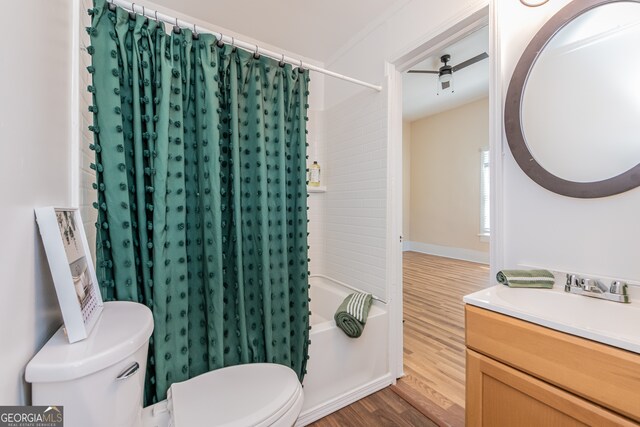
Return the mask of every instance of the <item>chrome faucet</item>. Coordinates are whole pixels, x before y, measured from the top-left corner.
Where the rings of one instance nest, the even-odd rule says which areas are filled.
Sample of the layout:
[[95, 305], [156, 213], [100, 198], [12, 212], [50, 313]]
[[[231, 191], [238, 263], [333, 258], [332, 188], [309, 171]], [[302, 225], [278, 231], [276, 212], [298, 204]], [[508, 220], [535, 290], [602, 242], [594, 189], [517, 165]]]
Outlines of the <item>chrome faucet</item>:
[[565, 292], [566, 292], [623, 303], [629, 303], [628, 288], [626, 283], [619, 281], [613, 281], [608, 288], [601, 280], [590, 278], [582, 278], [575, 274], [567, 274], [566, 277]]

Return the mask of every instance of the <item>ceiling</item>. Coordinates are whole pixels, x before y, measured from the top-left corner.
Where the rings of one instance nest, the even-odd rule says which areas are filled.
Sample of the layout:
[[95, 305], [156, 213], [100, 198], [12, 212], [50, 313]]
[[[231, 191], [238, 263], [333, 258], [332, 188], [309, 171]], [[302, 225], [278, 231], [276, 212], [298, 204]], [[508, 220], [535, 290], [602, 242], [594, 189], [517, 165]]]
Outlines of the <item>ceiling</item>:
[[[434, 74], [403, 74], [403, 120], [411, 121], [447, 110], [473, 101], [488, 96], [489, 88], [489, 60], [486, 59], [477, 63], [458, 71], [453, 74], [453, 83], [454, 93], [437, 94], [438, 75]], [[417, 70], [437, 70], [441, 66], [440, 57], [445, 54], [451, 55], [450, 65], [454, 66], [481, 53], [489, 51], [489, 34], [488, 27], [484, 27], [443, 49], [436, 54], [412, 67]]]
[[245, 0], [151, 0], [156, 4], [178, 11], [182, 13], [261, 41], [321, 62], [326, 62], [345, 44], [374, 21], [380, 18], [406, 0], [325, 0], [321, 1], [305, 0], [275, 0], [267, 1]]

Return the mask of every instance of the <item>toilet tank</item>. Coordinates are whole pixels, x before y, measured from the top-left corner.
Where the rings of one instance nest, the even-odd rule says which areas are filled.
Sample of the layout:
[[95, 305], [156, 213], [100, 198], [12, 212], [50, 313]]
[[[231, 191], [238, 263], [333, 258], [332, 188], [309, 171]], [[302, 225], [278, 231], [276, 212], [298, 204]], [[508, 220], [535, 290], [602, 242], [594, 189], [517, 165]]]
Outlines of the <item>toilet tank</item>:
[[151, 311], [142, 304], [118, 301], [105, 303], [102, 313], [90, 335], [84, 340], [70, 345], [61, 327], [26, 366], [25, 380], [32, 384], [32, 405], [63, 406], [64, 427], [91, 427], [139, 426], [141, 422], [142, 402], [149, 339], [153, 330], [153, 319]]

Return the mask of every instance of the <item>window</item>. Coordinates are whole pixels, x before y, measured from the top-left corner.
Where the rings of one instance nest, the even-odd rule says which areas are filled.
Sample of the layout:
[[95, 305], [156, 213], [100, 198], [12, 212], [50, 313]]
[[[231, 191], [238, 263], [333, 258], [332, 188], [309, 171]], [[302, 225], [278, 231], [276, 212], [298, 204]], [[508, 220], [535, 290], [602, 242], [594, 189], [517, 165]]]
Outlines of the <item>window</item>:
[[490, 232], [490, 171], [489, 148], [481, 149], [480, 154], [480, 236], [489, 236]]

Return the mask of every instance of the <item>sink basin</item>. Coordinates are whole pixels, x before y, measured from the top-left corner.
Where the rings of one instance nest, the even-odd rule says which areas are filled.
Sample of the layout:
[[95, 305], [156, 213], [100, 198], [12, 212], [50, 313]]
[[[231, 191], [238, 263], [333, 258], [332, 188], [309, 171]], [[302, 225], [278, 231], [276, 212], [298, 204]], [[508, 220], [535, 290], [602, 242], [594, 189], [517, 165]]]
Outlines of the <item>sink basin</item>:
[[566, 293], [563, 286], [557, 286], [552, 289], [510, 288], [503, 285], [497, 285], [463, 297], [465, 303], [507, 315], [567, 333], [610, 345], [640, 354], [640, 300], [632, 296], [632, 302], [628, 304], [619, 303]]

